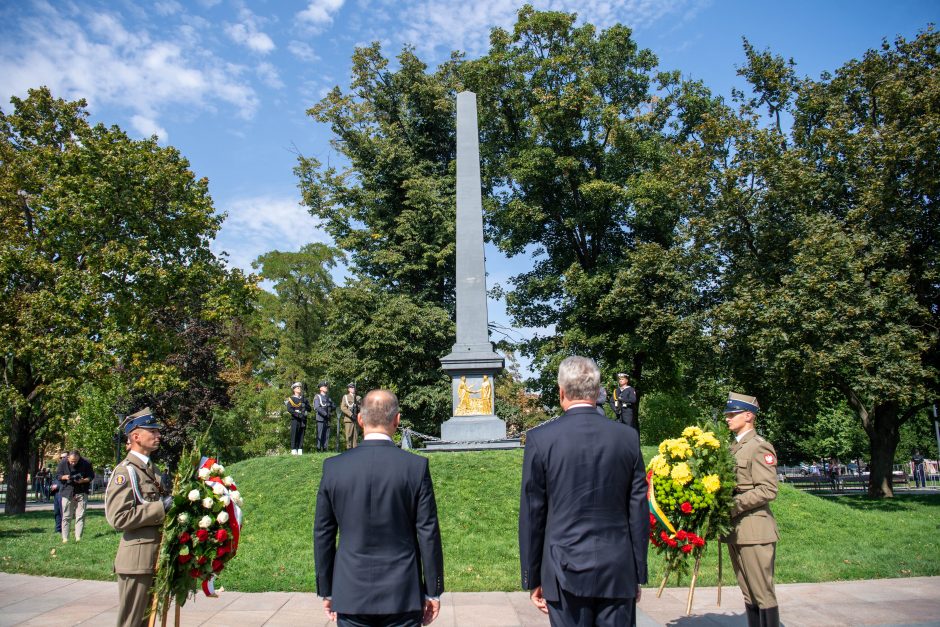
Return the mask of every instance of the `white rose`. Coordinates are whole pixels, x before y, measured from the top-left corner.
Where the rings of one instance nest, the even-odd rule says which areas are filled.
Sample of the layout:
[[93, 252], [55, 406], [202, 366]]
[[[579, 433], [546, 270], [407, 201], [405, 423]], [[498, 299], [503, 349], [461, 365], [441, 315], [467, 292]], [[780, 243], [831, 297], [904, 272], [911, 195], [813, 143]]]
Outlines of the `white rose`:
[[211, 497], [207, 497], [202, 500], [202, 504], [204, 508], [209, 509], [213, 508], [213, 500]]
[[226, 507], [230, 504], [231, 500], [230, 496], [228, 495], [222, 495], [220, 498], [221, 501], [223, 506]]
[[200, 468], [198, 472], [198, 477], [203, 480], [204, 480], [210, 476], [210, 470], [207, 468]]
[[197, 489], [193, 489], [195, 490], [191, 490], [188, 494], [188, 499], [193, 502], [200, 500], [201, 496], [200, 491]]
[[206, 515], [201, 518], [199, 522], [199, 527], [201, 528], [208, 529], [212, 524], [213, 520], [210, 516]]
[[226, 491], [225, 487], [221, 484], [216, 482], [214, 482], [212, 487], [213, 491], [215, 494], [220, 496], [226, 492]]
[[228, 512], [222, 511], [217, 514], [216, 520], [221, 524], [224, 524], [228, 522], [229, 518]]
[[211, 472], [214, 474], [218, 474], [222, 472], [224, 468], [220, 465], [216, 463], [213, 463], [211, 467]]
[[242, 503], [242, 498], [239, 491], [235, 490], [230, 493], [231, 498], [236, 504], [240, 506]]
[[189, 515], [185, 512], [179, 514], [177, 518], [179, 522], [180, 523], [184, 525], [188, 523], [189, 521]]
[[234, 482], [233, 478], [230, 476], [226, 476], [223, 480], [223, 484], [227, 487], [232, 485]]

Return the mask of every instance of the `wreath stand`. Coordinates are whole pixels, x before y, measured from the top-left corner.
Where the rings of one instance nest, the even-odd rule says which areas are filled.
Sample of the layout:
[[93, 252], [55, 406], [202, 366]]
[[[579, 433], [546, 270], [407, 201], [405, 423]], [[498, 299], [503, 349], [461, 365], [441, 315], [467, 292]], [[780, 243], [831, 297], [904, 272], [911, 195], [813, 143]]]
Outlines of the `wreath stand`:
[[[155, 594], [153, 600], [151, 607], [151, 610], [148, 627], [155, 627], [157, 618], [158, 598]], [[168, 621], [168, 612], [170, 601], [169, 596], [163, 598], [163, 607], [165, 608], [161, 620], [161, 627], [167, 627]], [[181, 618], [180, 613], [180, 607], [178, 604], [174, 604], [174, 627], [179, 627]]]
[[[687, 616], [691, 615], [693, 600], [700, 566], [701, 554], [696, 559], [688, 593], [686, 611]], [[722, 555], [721, 542], [717, 542], [718, 562], [717, 606], [721, 607], [722, 569]], [[667, 566], [666, 570], [656, 596], [660, 598], [665, 587], [671, 572]]]

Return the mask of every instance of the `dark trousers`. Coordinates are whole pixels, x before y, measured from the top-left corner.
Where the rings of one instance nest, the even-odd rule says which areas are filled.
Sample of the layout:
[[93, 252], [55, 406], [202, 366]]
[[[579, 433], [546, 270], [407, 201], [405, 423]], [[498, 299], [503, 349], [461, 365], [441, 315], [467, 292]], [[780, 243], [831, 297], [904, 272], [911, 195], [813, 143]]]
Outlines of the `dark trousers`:
[[325, 420], [317, 420], [317, 450], [323, 451], [328, 450], [329, 445], [330, 427], [329, 421]]
[[915, 465], [914, 469], [915, 487], [926, 487], [925, 465]]
[[614, 599], [590, 597], [581, 597], [570, 594], [564, 590], [560, 590], [560, 599], [556, 601], [548, 601], [549, 616], [551, 627], [621, 627], [635, 625], [635, 599]]
[[337, 623], [338, 627], [420, 627], [423, 616], [423, 611], [417, 611], [407, 613], [386, 615], [364, 614], [337, 614]]
[[55, 523], [55, 529], [56, 533], [61, 533], [62, 521], [62, 506], [60, 490], [56, 492], [53, 498], [53, 504]]
[[305, 422], [295, 419], [291, 419], [290, 430], [291, 449], [303, 449], [303, 442], [305, 431]]

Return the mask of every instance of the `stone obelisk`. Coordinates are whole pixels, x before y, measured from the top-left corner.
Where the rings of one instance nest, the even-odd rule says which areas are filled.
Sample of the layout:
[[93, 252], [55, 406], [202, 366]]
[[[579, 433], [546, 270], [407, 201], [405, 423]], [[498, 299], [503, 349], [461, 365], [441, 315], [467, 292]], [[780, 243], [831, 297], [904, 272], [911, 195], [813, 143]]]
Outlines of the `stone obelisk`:
[[458, 444], [440, 445], [430, 448], [497, 448], [518, 446], [518, 440], [506, 440], [506, 424], [494, 414], [494, 376], [505, 367], [503, 357], [495, 353], [489, 339], [483, 232], [482, 202], [476, 96], [471, 91], [457, 94], [456, 263], [456, 341], [451, 353], [441, 359], [442, 367], [451, 377], [453, 417], [442, 424], [442, 440]]

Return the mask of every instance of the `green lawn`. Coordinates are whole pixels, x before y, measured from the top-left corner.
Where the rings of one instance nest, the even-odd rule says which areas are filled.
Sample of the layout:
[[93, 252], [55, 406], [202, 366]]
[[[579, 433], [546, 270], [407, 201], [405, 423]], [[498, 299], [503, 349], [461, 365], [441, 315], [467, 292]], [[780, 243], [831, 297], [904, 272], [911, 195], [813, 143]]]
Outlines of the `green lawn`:
[[[932, 575], [940, 575], [940, 495], [919, 496], [902, 494], [890, 501], [873, 501], [861, 496], [828, 497], [809, 495], [783, 485], [774, 509], [782, 535], [777, 554], [777, 581], [783, 583]], [[517, 518], [522, 451], [467, 452], [430, 454], [445, 551], [446, 589], [453, 591], [518, 590]], [[219, 581], [225, 588], [245, 591], [313, 589], [312, 520], [323, 455], [303, 455], [252, 459], [229, 466], [245, 499], [245, 526], [238, 557], [229, 564]], [[52, 530], [52, 512], [40, 512], [17, 516], [0, 516], [0, 571], [108, 580], [118, 539], [99, 511], [89, 511], [84, 541], [62, 545]], [[715, 552], [708, 553], [700, 578], [702, 585], [715, 584]], [[657, 557], [651, 556], [651, 585], [658, 584], [661, 566]], [[726, 554], [725, 584], [734, 585]]]

